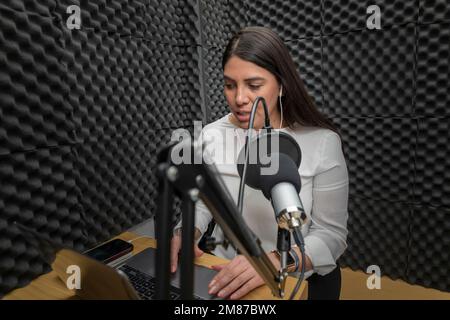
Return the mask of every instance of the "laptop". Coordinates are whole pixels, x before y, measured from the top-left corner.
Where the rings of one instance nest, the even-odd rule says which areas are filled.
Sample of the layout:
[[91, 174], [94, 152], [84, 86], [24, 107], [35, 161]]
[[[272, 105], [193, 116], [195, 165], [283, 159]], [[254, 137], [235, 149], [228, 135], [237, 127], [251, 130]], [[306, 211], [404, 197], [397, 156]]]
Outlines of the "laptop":
[[[150, 248], [146, 249], [114, 267], [109, 266], [69, 248], [57, 244], [45, 236], [33, 230], [18, 223], [15, 223], [26, 239], [37, 246], [44, 255], [44, 259], [51, 264], [52, 269], [65, 284], [71, 284], [75, 286], [75, 294], [82, 299], [113, 300], [151, 300], [155, 298], [156, 285], [155, 272], [155, 265], [156, 249]], [[218, 272], [202, 266], [194, 265], [194, 299], [201, 300], [218, 300], [221, 299], [208, 293], [208, 284]], [[180, 267], [175, 273], [171, 274], [170, 285], [170, 299], [176, 300], [181, 299], [180, 280]], [[73, 276], [78, 269], [80, 278], [78, 288]]]

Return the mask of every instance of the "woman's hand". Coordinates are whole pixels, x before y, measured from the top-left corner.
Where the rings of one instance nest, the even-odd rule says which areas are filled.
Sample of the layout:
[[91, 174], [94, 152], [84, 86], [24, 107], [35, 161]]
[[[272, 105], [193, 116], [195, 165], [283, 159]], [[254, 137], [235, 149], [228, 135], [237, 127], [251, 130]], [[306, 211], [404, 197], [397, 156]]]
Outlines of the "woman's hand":
[[[216, 294], [219, 298], [240, 299], [254, 289], [264, 284], [264, 280], [259, 275], [253, 267], [243, 255], [238, 255], [229, 263], [221, 265], [212, 266], [213, 269], [220, 272], [211, 280], [209, 287], [209, 294]], [[279, 263], [276, 257], [269, 253], [268, 256], [277, 269], [279, 267]]]
[[[181, 228], [175, 230], [174, 234], [171, 240], [171, 271], [172, 273], [176, 272], [178, 263], [178, 255], [181, 248], [182, 241], [181, 232]], [[195, 257], [199, 257], [200, 256], [204, 253], [203, 251], [199, 249], [197, 244], [194, 244], [194, 253]], [[195, 232], [194, 239], [197, 240], [201, 237], [201, 232], [196, 228], [195, 227]]]

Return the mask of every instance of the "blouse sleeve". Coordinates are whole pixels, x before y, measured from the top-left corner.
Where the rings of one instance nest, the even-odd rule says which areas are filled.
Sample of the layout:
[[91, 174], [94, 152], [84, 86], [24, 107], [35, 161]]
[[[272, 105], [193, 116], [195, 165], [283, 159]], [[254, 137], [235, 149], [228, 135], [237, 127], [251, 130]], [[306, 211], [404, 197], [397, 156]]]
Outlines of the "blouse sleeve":
[[[201, 232], [202, 236], [207, 229], [210, 221], [211, 221], [212, 217], [212, 216], [209, 210], [204, 204], [201, 200], [198, 200], [195, 205], [195, 227]], [[182, 220], [180, 216], [180, 219], [176, 225], [175, 225], [174, 229], [181, 228], [182, 224]]]
[[204, 234], [207, 229], [209, 224], [212, 219], [212, 216], [209, 210], [204, 203], [200, 200], [196, 202], [195, 217], [195, 224], [196, 228], [198, 228], [202, 235]]
[[332, 271], [336, 266], [336, 260], [342, 255], [346, 248], [348, 209], [348, 174], [345, 159], [341, 147], [341, 141], [339, 137], [335, 132], [324, 137], [320, 149], [320, 161], [318, 173], [313, 177], [313, 188], [312, 192], [313, 200], [311, 215], [311, 223], [308, 234], [305, 237], [305, 252], [312, 262], [314, 272], [319, 274], [324, 275]]

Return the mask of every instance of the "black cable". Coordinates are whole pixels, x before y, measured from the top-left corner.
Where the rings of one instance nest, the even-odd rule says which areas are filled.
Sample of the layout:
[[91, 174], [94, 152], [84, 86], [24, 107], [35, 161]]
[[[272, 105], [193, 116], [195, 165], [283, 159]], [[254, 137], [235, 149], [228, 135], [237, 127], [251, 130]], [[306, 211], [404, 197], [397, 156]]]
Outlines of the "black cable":
[[305, 264], [306, 266], [305, 257], [305, 252], [303, 235], [302, 235], [300, 227], [296, 227], [295, 229], [294, 227], [293, 233], [294, 239], [296, 243], [300, 250], [302, 259], [300, 276], [299, 277], [297, 281], [296, 285], [290, 296], [289, 300], [293, 300], [293, 299], [298, 292], [299, 289], [304, 278], [305, 272]]
[[243, 172], [242, 177], [241, 175], [238, 197], [238, 207], [240, 214], [242, 214], [243, 208], [243, 199], [245, 186], [247, 169], [248, 165], [249, 149], [248, 144], [249, 140], [249, 136], [254, 126], [255, 114], [260, 101], [262, 102], [264, 110], [265, 116], [265, 124], [264, 129], [271, 129], [270, 120], [267, 106], [264, 97], [257, 97], [254, 102], [251, 111], [250, 116], [250, 120], [245, 142], [245, 160]]

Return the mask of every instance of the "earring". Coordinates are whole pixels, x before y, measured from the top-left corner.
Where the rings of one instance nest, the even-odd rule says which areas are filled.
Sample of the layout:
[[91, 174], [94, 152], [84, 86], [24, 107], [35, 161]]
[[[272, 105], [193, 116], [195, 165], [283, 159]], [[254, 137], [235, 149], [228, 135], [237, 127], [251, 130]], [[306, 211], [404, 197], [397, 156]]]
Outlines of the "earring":
[[283, 108], [281, 99], [282, 95], [282, 90], [283, 88], [281, 84], [279, 97], [280, 111], [280, 125], [279, 129], [283, 128], [282, 127], [283, 121]]

